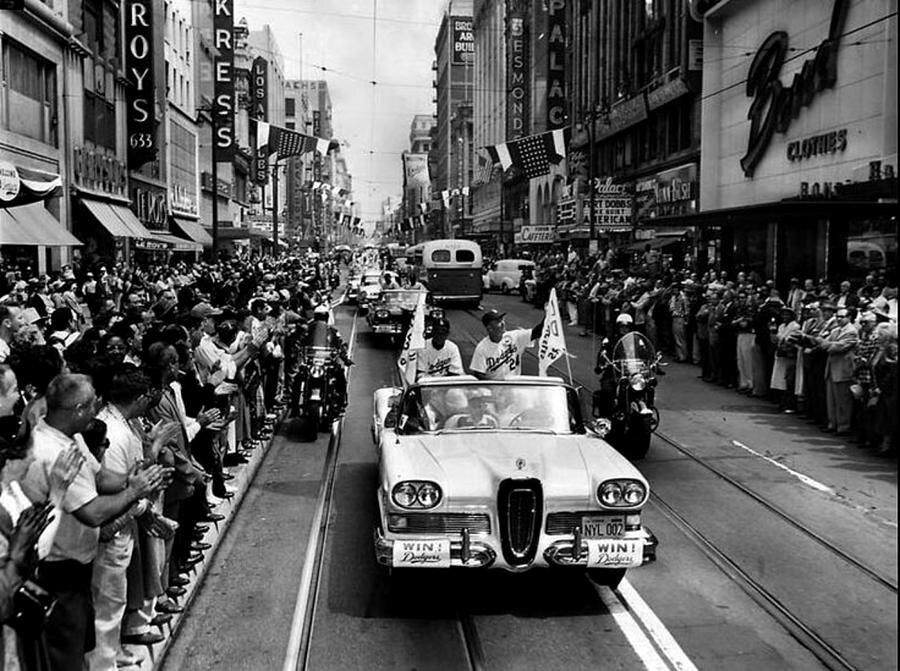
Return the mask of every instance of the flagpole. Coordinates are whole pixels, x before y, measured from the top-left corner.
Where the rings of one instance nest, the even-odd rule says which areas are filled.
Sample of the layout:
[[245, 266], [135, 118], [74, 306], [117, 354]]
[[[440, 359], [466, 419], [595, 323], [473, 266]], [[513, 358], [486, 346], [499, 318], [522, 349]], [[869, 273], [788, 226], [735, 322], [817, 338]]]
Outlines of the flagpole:
[[273, 256], [278, 257], [279, 248], [278, 241], [278, 159], [277, 155], [272, 170], [272, 186], [273, 204], [272, 211], [273, 233]]

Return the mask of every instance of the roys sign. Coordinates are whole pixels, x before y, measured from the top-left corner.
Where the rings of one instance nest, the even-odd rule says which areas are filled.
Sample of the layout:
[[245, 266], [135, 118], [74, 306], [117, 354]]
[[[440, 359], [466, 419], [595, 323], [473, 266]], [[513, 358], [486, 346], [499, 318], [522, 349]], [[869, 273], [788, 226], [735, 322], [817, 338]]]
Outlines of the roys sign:
[[235, 128], [234, 122], [235, 102], [234, 69], [234, 38], [233, 0], [213, 0], [213, 13], [214, 45], [219, 54], [214, 60], [214, 108], [213, 121], [215, 128], [214, 160], [221, 162], [231, 162], [233, 155]]
[[127, 151], [129, 167], [136, 168], [155, 158], [157, 152], [154, 96], [155, 92], [153, 77], [153, 41], [152, 0], [126, 0], [124, 4], [125, 22], [125, 68], [129, 84], [126, 95], [127, 117]]
[[567, 105], [565, 89], [566, 13], [566, 0], [547, 0], [548, 20], [548, 71], [547, 94], [547, 130], [565, 127], [566, 123], [566, 113]]
[[791, 85], [785, 87], [780, 80], [780, 73], [788, 51], [788, 34], [783, 31], [776, 31], [765, 40], [752, 61], [747, 77], [746, 94], [753, 99], [748, 115], [751, 122], [747, 152], [740, 162], [746, 177], [752, 177], [775, 132], [786, 133], [793, 119], [798, 117], [803, 107], [810, 105], [817, 93], [834, 86], [837, 79], [837, 52], [849, 8], [849, 0], [834, 0], [828, 35], [819, 45], [813, 58], [804, 62], [799, 72], [794, 75]]
[[452, 44], [453, 50], [450, 61], [452, 65], [460, 65], [473, 62], [475, 42], [473, 30], [473, 22], [471, 17], [451, 17], [451, 22], [453, 29], [453, 40]]

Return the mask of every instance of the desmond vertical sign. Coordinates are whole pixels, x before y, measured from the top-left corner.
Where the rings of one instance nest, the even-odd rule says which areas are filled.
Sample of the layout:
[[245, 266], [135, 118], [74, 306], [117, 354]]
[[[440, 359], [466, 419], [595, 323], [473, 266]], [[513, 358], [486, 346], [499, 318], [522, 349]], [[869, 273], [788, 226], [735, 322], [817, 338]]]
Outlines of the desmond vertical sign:
[[235, 127], [234, 116], [235, 108], [234, 57], [233, 34], [234, 30], [233, 11], [233, 0], [213, 0], [213, 13], [214, 45], [219, 54], [214, 61], [214, 110], [213, 121], [215, 128], [214, 160], [221, 162], [230, 162], [233, 157]]
[[547, 99], [547, 130], [562, 128], [566, 125], [566, 117], [567, 105], [565, 89], [566, 74], [565, 69], [566, 37], [566, 0], [547, 0], [548, 22], [548, 66]]
[[507, 128], [506, 138], [508, 142], [526, 135], [528, 105], [528, 78], [527, 31], [522, 0], [510, 0], [507, 4]]
[[124, 7], [125, 19], [125, 67], [129, 84], [126, 95], [127, 109], [127, 151], [129, 168], [137, 168], [155, 158], [157, 153], [156, 138], [153, 68], [153, 43], [152, 0], [126, 0]]
[[[258, 57], [252, 62], [250, 84], [250, 103], [249, 116], [260, 121], [268, 121], [268, 61], [262, 57]], [[253, 182], [259, 185], [265, 185], [268, 180], [267, 170], [268, 162], [266, 150], [260, 151], [256, 149], [252, 173]], [[257, 125], [251, 123], [250, 128], [253, 138], [252, 146], [256, 148], [257, 144], [255, 140]]]

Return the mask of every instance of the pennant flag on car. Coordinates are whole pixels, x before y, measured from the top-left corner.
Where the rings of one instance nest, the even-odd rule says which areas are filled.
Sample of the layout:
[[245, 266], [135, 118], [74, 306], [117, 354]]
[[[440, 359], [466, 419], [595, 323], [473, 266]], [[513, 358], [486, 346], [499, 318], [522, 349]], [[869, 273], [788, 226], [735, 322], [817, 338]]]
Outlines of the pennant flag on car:
[[418, 351], [425, 349], [425, 315], [424, 311], [425, 303], [425, 292], [420, 292], [420, 296], [416, 306], [412, 323], [406, 334], [404, 344], [397, 362], [405, 386], [415, 382]]
[[510, 142], [486, 146], [485, 148], [494, 163], [499, 163], [505, 172], [514, 165], [523, 172], [527, 179], [549, 174], [551, 164], [557, 164], [566, 157], [566, 143], [565, 134], [568, 129], [557, 129], [552, 131], [524, 137]]
[[547, 371], [550, 365], [560, 357], [567, 353], [561, 316], [559, 310], [555, 287], [551, 291], [545, 309], [544, 325], [539, 342], [538, 355], [538, 370], [540, 376], [547, 376]]

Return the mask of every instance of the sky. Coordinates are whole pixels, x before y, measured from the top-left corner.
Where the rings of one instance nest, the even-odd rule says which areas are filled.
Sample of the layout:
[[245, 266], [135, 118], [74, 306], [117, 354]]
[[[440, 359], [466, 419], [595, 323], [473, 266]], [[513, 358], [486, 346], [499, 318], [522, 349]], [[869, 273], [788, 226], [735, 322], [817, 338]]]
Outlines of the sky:
[[382, 212], [381, 202], [389, 196], [395, 204], [402, 191], [401, 152], [408, 148], [410, 124], [415, 114], [432, 114], [434, 110], [431, 65], [434, 58], [434, 44], [447, 0], [370, 0], [339, 2], [332, 0], [235, 0], [235, 20], [246, 17], [250, 30], [260, 29], [265, 23], [271, 26], [284, 59], [286, 78], [323, 79], [328, 82], [332, 102], [334, 136], [345, 144], [342, 151], [353, 179], [354, 202], [368, 232]]

